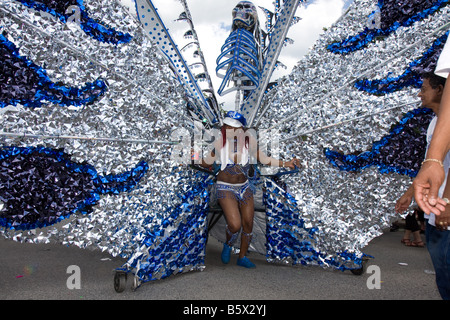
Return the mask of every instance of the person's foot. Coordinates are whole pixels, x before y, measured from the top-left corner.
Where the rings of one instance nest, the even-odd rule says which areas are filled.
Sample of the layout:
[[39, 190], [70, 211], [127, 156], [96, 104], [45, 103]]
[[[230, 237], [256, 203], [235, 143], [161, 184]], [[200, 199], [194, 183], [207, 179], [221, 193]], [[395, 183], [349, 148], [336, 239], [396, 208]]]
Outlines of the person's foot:
[[416, 247], [425, 247], [425, 245], [423, 241], [411, 241], [411, 244], [410, 242], [409, 246]]
[[412, 241], [408, 239], [402, 239], [401, 241], [405, 246], [414, 247], [423, 247], [425, 246], [424, 242], [419, 240], [416, 241]]
[[240, 266], [247, 268], [256, 268], [256, 266], [246, 257], [242, 257], [244, 258], [239, 258], [237, 261], [237, 265]]
[[222, 252], [221, 257], [222, 261], [224, 264], [228, 264], [230, 260], [231, 254], [231, 250], [232, 248], [225, 243], [224, 243]]
[[406, 246], [410, 246], [411, 244], [411, 240], [409, 239], [405, 239], [405, 238], [401, 240], [401, 244], [402, 243]]

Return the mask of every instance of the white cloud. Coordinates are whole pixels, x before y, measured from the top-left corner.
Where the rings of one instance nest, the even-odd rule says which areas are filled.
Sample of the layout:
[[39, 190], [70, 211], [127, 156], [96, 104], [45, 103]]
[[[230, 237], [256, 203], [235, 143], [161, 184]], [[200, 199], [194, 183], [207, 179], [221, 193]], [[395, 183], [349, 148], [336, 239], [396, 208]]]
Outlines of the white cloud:
[[[285, 69], [280, 69], [275, 72], [273, 79], [289, 74], [295, 65], [309, 50], [325, 27], [329, 27], [341, 16], [343, 9], [348, 6], [349, 0], [314, 0], [308, 2], [297, 10], [297, 15], [303, 19], [292, 27], [287, 36], [294, 40], [294, 44], [286, 46], [281, 53], [279, 60], [289, 68]], [[220, 53], [220, 49], [229, 34], [229, 29], [231, 25], [231, 11], [239, 1], [218, 0], [187, 0], [188, 4], [205, 58], [208, 70], [211, 76], [215, 91], [220, 86], [221, 80], [215, 74], [216, 59]], [[183, 10], [182, 6], [178, 0], [152, 0], [155, 6], [179, 47], [188, 42], [183, 36], [184, 32], [188, 30], [187, 22], [173, 22]], [[234, 104], [234, 93], [221, 97], [217, 96], [219, 102], [225, 102], [225, 108], [232, 108]], [[261, 6], [273, 11], [273, 0], [254, 0], [255, 5]], [[265, 16], [260, 12], [259, 17], [261, 26], [265, 25]], [[132, 0], [122, 0], [125, 4], [129, 4]], [[192, 58], [188, 55], [184, 58], [188, 61]]]

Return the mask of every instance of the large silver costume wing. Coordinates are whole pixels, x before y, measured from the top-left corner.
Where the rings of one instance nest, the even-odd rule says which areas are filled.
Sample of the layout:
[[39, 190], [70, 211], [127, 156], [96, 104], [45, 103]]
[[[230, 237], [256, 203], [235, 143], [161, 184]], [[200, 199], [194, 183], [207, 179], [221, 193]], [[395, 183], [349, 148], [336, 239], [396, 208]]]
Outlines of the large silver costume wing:
[[[448, 36], [448, 1], [404, 1], [401, 6], [395, 1], [355, 0], [341, 18], [321, 35], [310, 52], [299, 62], [290, 75], [280, 80], [276, 89], [269, 92], [262, 101], [264, 111], [258, 117], [256, 124], [260, 128], [279, 133], [282, 158], [288, 159], [294, 155], [301, 159], [303, 168], [296, 176], [284, 176], [283, 181], [287, 185], [302, 219], [302, 226], [314, 227], [315, 250], [329, 254], [326, 264], [333, 265], [342, 254], [354, 254], [361, 258], [363, 248], [401, 216], [394, 212], [395, 202], [410, 185], [424, 157], [426, 129], [431, 118], [430, 110], [420, 108], [420, 101], [417, 96], [421, 85], [421, 75], [425, 72], [433, 72], [436, 61]], [[291, 221], [278, 228], [272, 237], [270, 258], [288, 263], [308, 263], [308, 257], [303, 257], [298, 242], [289, 242], [292, 236], [298, 240], [307, 239], [305, 229]], [[270, 197], [278, 198], [281, 192], [268, 188]], [[268, 220], [270, 230], [275, 231], [275, 220]], [[281, 212], [288, 206], [273, 207], [274, 212]]]
[[[175, 80], [167, 62], [143, 31], [139, 21], [130, 15], [128, 9], [113, 1], [79, 1], [16, 1], [0, 0], [2, 89], [0, 98], [1, 132], [0, 234], [4, 237], [18, 241], [44, 243], [55, 241], [68, 245], [99, 249], [112, 255], [131, 259], [129, 265], [150, 251], [159, 264], [145, 270], [145, 279], [161, 277], [176, 271], [202, 269], [204, 244], [206, 240], [206, 209], [208, 194], [203, 194], [210, 182], [205, 175], [182, 166], [171, 158], [172, 151], [179, 138], [172, 135], [175, 128], [188, 130], [193, 123], [186, 107], [185, 92]], [[163, 243], [163, 256], [150, 249]], [[179, 260], [179, 256], [189, 256], [188, 260]]]

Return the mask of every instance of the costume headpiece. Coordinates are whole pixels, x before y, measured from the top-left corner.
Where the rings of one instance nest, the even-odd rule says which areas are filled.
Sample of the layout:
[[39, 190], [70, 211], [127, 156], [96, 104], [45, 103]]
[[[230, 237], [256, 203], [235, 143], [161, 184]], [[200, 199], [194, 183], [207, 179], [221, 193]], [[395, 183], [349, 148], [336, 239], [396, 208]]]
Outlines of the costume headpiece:
[[235, 111], [230, 111], [225, 115], [227, 116], [223, 119], [223, 123], [232, 127], [238, 128], [241, 127], [246, 126], [247, 123], [245, 117], [241, 114]]
[[239, 28], [244, 28], [249, 31], [252, 31], [255, 26], [255, 24], [258, 20], [258, 15], [256, 7], [252, 2], [248, 1], [240, 1], [232, 11], [233, 23], [233, 30]]

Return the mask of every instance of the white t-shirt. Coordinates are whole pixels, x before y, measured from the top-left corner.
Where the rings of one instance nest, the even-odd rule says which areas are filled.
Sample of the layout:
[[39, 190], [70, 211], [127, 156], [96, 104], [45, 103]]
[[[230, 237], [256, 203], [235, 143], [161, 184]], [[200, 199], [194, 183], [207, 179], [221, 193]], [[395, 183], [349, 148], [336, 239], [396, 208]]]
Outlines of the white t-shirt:
[[[439, 190], [438, 197], [442, 198], [445, 187], [447, 182], [449, 167], [450, 169], [450, 152], [448, 152], [445, 158], [443, 163], [444, 165], [445, 177], [444, 181]], [[436, 116], [435, 116], [430, 123], [430, 124], [427, 131], [427, 151], [434, 132], [438, 117]], [[435, 215], [431, 213], [429, 216], [429, 220], [428, 221], [431, 225], [435, 226]], [[446, 229], [450, 230], [450, 226]]]
[[[435, 70], [435, 74], [442, 77], [447, 78], [450, 72], [450, 41], [447, 40], [441, 53]], [[443, 193], [447, 182], [448, 172], [450, 165], [450, 151], [446, 156], [444, 160], [445, 179], [442, 185], [439, 190], [438, 196], [442, 198]], [[430, 123], [427, 133], [427, 151], [432, 138], [432, 137], [437, 121], [437, 117], [434, 117]], [[435, 215], [430, 213], [429, 218], [429, 223], [435, 227]], [[447, 229], [450, 230], [450, 225]]]
[[435, 74], [442, 77], [447, 78], [449, 73], [450, 73], [450, 41], [447, 40], [442, 52], [441, 53], [435, 70]]

